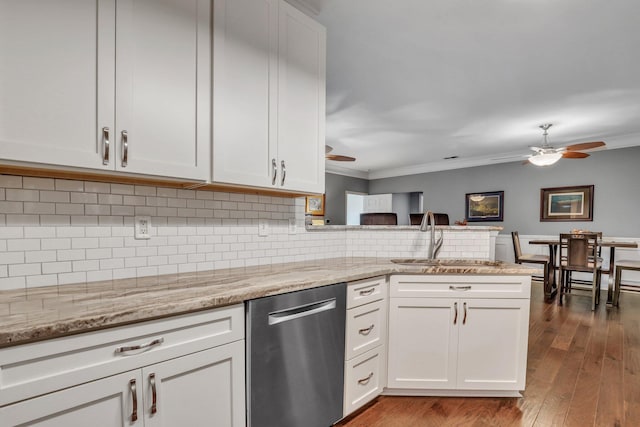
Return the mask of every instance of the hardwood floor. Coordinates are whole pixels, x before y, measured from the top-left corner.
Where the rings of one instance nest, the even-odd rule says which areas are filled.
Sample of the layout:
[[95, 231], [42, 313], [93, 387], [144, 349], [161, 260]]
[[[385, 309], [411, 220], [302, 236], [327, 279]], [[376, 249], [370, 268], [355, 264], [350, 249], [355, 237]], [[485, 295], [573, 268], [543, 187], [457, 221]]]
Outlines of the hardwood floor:
[[500, 426], [640, 426], [640, 293], [621, 293], [620, 308], [606, 307], [606, 290], [601, 297], [601, 303], [594, 313], [590, 310], [591, 298], [585, 294], [576, 293], [568, 296], [564, 306], [558, 306], [556, 300], [544, 303], [542, 283], [533, 282], [526, 389], [522, 398], [475, 398], [393, 397], [383, 396], [355, 416], [337, 425], [343, 427]]

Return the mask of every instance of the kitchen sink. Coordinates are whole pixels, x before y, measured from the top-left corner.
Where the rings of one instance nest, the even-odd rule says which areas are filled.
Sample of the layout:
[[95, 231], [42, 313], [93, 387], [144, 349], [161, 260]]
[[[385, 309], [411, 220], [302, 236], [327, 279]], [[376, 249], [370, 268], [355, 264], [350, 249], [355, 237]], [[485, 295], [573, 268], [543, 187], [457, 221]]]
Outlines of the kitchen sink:
[[404, 259], [391, 259], [391, 262], [398, 264], [405, 265], [428, 266], [440, 266], [447, 267], [445, 266], [458, 267], [497, 267], [502, 266], [505, 262], [499, 261], [464, 259], [439, 259], [417, 258], [406, 258]]

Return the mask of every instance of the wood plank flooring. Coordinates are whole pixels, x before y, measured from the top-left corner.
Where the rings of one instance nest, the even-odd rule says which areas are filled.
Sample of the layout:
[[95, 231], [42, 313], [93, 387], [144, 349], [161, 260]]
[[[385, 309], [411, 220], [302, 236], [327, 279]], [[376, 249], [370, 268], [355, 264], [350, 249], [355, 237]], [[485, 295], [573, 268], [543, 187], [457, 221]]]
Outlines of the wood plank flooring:
[[526, 390], [521, 398], [467, 398], [399, 397], [382, 396], [359, 413], [336, 425], [344, 427], [503, 426], [640, 426], [640, 293], [621, 293], [620, 308], [606, 307], [606, 291], [601, 295], [601, 303], [594, 313], [590, 309], [591, 297], [577, 292], [568, 296], [564, 306], [558, 306], [556, 301], [544, 302], [542, 283], [533, 282]]

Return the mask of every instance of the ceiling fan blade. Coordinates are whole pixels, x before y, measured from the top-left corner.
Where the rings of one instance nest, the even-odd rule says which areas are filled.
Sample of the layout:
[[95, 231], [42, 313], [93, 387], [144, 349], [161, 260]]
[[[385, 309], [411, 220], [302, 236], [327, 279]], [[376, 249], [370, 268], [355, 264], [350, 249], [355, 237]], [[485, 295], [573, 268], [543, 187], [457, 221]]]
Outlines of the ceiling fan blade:
[[585, 158], [590, 156], [589, 154], [577, 151], [565, 151], [562, 156], [564, 158], [574, 159], [578, 159]]
[[532, 163], [527, 159], [527, 160], [522, 161], [521, 164], [523, 165], [527, 165]]
[[575, 144], [564, 147], [567, 151], [579, 151], [588, 150], [605, 146], [605, 142], [601, 141], [597, 141], [593, 142], [588, 142]]
[[356, 158], [348, 156], [327, 154], [325, 157], [327, 160], [340, 161], [354, 161], [357, 159]]

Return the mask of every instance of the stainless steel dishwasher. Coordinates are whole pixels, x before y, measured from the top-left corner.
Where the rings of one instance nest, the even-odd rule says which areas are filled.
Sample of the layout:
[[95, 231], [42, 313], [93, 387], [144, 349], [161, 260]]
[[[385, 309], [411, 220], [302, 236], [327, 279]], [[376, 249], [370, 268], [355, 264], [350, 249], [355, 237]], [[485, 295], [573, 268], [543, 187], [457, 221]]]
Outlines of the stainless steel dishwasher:
[[247, 423], [249, 427], [328, 427], [341, 418], [343, 409], [345, 325], [346, 309], [346, 283], [321, 287], [251, 300], [246, 303], [247, 353]]

